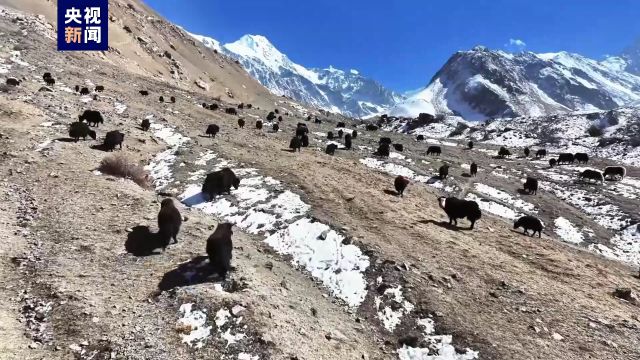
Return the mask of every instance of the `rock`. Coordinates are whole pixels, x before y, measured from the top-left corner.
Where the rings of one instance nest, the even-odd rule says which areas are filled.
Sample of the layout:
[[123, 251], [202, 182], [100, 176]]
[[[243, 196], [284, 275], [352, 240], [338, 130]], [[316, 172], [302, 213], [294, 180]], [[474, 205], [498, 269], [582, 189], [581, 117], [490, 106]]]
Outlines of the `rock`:
[[273, 263], [271, 261], [267, 261], [269, 262], [265, 263], [265, 268], [271, 271], [273, 268]]
[[355, 199], [355, 195], [349, 194], [344, 194], [343, 197], [345, 200], [345, 201], [349, 202], [354, 200]]
[[289, 290], [288, 283], [287, 284], [286, 280], [283, 279], [280, 284], [282, 288], [287, 289], [285, 290]]
[[231, 310], [231, 314], [232, 312], [233, 316], [238, 317], [242, 315], [242, 314], [246, 312], [246, 308], [240, 305], [235, 305]]
[[315, 317], [317, 317], [318, 312], [317, 309], [312, 307], [311, 310], [312, 315]]
[[33, 342], [29, 344], [29, 348], [31, 349], [35, 349], [38, 348], [38, 343], [34, 342]]
[[318, 237], [319, 239], [324, 240], [326, 239], [328, 234], [330, 230], [326, 230], [322, 232]]
[[37, 91], [42, 92], [53, 92], [53, 89], [47, 86], [43, 86]]
[[613, 296], [617, 297], [618, 298], [629, 302], [633, 304], [638, 304], [639, 300], [636, 294], [634, 294], [630, 288], [618, 288], [613, 292]]
[[197, 79], [196, 81], [195, 79], [195, 84], [199, 87], [204, 90], [209, 91], [209, 85], [205, 82], [199, 79]]
[[338, 330], [332, 330], [330, 334], [326, 335], [328, 336], [327, 339], [329, 340], [333, 339], [337, 341], [343, 342], [347, 342], [348, 340], [348, 338]]
[[559, 341], [560, 341], [564, 339], [561, 335], [557, 333], [553, 333], [552, 336], [553, 339]]

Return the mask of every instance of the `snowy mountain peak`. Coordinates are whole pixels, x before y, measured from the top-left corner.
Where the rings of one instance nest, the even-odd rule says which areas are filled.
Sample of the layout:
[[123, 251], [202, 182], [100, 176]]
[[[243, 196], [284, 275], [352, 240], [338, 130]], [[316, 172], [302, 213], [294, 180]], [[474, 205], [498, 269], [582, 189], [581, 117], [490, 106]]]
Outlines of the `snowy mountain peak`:
[[222, 46], [213, 38], [188, 33], [189, 35], [200, 41], [206, 46], [216, 49], [237, 60], [249, 73], [266, 87], [276, 94], [290, 97], [309, 105], [355, 117], [362, 117], [377, 114], [396, 103], [400, 97], [373, 80], [363, 77], [357, 70], [344, 71], [330, 66], [324, 69], [309, 69], [294, 62], [281, 52], [265, 37], [261, 35], [245, 35], [236, 41]]
[[389, 114], [401, 116], [417, 116], [419, 112], [446, 114], [460, 116], [468, 120], [482, 120], [490, 118], [506, 118], [520, 116], [536, 116], [580, 110], [608, 110], [640, 100], [640, 77], [613, 69], [609, 65], [579, 55], [566, 52], [539, 54], [524, 52], [513, 54], [498, 50], [491, 50], [484, 47], [476, 47], [469, 51], [463, 51], [455, 53], [432, 79], [427, 87], [391, 109]]

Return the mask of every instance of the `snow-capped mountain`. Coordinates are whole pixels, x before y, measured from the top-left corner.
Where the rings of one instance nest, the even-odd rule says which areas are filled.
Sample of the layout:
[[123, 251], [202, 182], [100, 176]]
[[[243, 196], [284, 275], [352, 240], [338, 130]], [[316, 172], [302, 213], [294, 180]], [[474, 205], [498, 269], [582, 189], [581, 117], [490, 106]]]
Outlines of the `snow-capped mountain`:
[[640, 100], [640, 78], [623, 70], [613, 62], [598, 62], [579, 55], [564, 52], [544, 54], [526, 52], [515, 54], [491, 50], [480, 46], [468, 51], [456, 52], [435, 75], [425, 89], [392, 107], [389, 111], [389, 115], [414, 117], [421, 113], [458, 115], [468, 120], [482, 120], [490, 118], [509, 118], [519, 116], [536, 116], [580, 110], [607, 110], [635, 102]]
[[631, 73], [640, 76], [640, 38], [638, 38], [633, 44], [628, 47], [618, 56], [610, 56], [602, 62], [613, 68]]
[[344, 71], [331, 67], [324, 69], [309, 69], [292, 61], [275, 47], [266, 37], [258, 35], [246, 35], [234, 42], [222, 45], [214, 38], [188, 33], [195, 39], [201, 42], [206, 46], [224, 53], [233, 58], [237, 59], [248, 72], [266, 87], [276, 94], [287, 96], [309, 105], [350, 116], [357, 117], [363, 117], [378, 114], [404, 98], [381, 86], [378, 82], [360, 75], [356, 70]]

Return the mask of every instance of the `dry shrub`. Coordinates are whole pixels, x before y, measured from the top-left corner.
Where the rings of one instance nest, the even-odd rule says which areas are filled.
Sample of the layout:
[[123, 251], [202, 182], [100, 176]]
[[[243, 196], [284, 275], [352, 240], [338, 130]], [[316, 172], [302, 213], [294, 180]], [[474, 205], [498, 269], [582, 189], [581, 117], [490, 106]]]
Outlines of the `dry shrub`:
[[105, 174], [123, 178], [130, 179], [143, 188], [148, 188], [150, 185], [149, 176], [142, 166], [132, 162], [124, 153], [117, 153], [105, 157], [101, 162], [98, 168], [99, 171]]

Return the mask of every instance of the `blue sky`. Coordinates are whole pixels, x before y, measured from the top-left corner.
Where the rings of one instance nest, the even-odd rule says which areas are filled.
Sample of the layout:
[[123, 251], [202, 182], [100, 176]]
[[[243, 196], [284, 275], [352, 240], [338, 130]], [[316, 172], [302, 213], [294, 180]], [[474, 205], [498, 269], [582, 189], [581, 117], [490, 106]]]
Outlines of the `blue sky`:
[[374, 78], [390, 89], [404, 91], [419, 88], [427, 84], [431, 77], [455, 51], [468, 49], [480, 44], [490, 48], [515, 51], [525, 49], [537, 52], [554, 52], [563, 50], [574, 52], [600, 60], [606, 54], [616, 54], [640, 36], [640, 1], [634, 0], [388, 0], [329, 0], [321, 1], [299, 0], [196, 0], [186, 1], [164, 0], [144, 0], [148, 4], [165, 17], [195, 33], [211, 36], [224, 43], [233, 42], [245, 34], [258, 34], [266, 36], [280, 50], [296, 62], [307, 67], [334, 67], [359, 70], [363, 75]]

